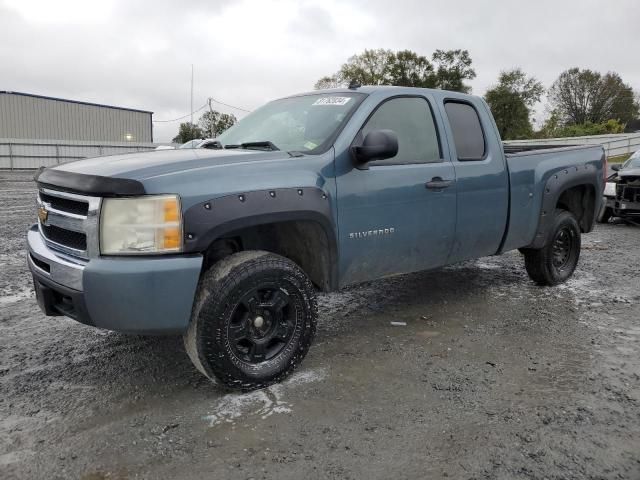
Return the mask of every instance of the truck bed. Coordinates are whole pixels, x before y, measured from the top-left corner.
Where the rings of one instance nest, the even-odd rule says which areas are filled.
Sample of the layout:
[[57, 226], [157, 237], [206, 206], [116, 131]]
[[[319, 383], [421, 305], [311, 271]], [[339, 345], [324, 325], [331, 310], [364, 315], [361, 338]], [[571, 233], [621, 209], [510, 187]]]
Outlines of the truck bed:
[[545, 145], [541, 144], [511, 144], [503, 143], [503, 149], [505, 154], [515, 154], [525, 152], [529, 152], [539, 150], [561, 149], [569, 147], [577, 147], [586, 146], [588, 145], [570, 144], [565, 145], [549, 144]]
[[[501, 251], [505, 251], [530, 246], [536, 241], [540, 222], [540, 215], [546, 215], [545, 196], [554, 195], [554, 190], [568, 188], [575, 184], [574, 179], [587, 178], [592, 182], [595, 178], [599, 183], [594, 188], [604, 188], [603, 169], [604, 148], [599, 145], [524, 145], [504, 145], [505, 158], [510, 180], [510, 195], [508, 225]], [[594, 219], [589, 219], [584, 223], [585, 230], [591, 230]], [[600, 201], [601, 191], [594, 193], [596, 201]]]

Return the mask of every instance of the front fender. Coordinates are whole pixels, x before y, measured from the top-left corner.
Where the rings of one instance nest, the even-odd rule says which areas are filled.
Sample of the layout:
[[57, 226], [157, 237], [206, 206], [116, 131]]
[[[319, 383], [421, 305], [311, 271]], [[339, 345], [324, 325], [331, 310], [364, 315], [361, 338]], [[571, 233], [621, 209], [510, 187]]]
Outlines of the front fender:
[[205, 252], [214, 241], [232, 232], [254, 226], [293, 221], [312, 221], [318, 223], [324, 231], [329, 249], [329, 260], [331, 267], [331, 285], [336, 283], [337, 242], [335, 234], [335, 222], [333, 217], [330, 196], [319, 187], [299, 187], [252, 191], [240, 194], [234, 194], [215, 198], [195, 204], [184, 212], [185, 253]]

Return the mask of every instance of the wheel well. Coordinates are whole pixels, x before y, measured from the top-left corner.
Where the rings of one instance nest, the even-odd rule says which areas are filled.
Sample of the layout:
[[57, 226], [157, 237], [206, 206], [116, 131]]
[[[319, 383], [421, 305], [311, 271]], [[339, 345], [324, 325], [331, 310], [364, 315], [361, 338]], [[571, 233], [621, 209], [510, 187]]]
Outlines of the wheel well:
[[578, 185], [565, 190], [560, 196], [556, 204], [557, 208], [561, 208], [570, 212], [575, 216], [582, 232], [590, 232], [593, 226], [595, 215], [595, 207], [596, 203], [595, 190], [592, 185]]
[[332, 268], [334, 257], [329, 239], [325, 230], [317, 221], [301, 220], [299, 221], [286, 221], [253, 226], [230, 232], [223, 237], [213, 241], [206, 251], [204, 256], [203, 271], [223, 258], [237, 252], [247, 250], [262, 250], [281, 255], [293, 261], [302, 268], [316, 287], [323, 291], [329, 291], [333, 289], [335, 284], [332, 273]]

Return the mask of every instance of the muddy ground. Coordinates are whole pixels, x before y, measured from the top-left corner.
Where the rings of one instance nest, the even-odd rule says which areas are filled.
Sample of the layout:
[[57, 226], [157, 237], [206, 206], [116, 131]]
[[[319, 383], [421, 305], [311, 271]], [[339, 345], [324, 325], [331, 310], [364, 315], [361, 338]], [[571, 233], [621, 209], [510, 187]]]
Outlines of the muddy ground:
[[[204, 379], [190, 364], [180, 338], [150, 338], [99, 331], [64, 318], [45, 318], [36, 306], [25, 261], [25, 231], [35, 218], [32, 173], [0, 173], [0, 478], [41, 479], [250, 479], [353, 479], [426, 478], [483, 479], [640, 479], [640, 228], [620, 224], [601, 226], [583, 239], [582, 259], [573, 280], [557, 288], [540, 288], [529, 282], [518, 252], [466, 263], [435, 272], [396, 277], [322, 297], [317, 341], [299, 370], [283, 384], [249, 394], [224, 393]], [[406, 326], [391, 326], [391, 322], [406, 322]]]

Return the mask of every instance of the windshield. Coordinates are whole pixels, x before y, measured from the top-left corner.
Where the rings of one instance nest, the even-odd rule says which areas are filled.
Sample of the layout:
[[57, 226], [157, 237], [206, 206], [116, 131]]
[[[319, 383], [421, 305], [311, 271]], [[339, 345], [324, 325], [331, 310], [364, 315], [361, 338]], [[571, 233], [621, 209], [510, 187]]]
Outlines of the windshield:
[[349, 93], [323, 93], [287, 98], [273, 101], [250, 114], [216, 138], [226, 148], [264, 148], [266, 144], [271, 149], [309, 153], [319, 153], [327, 147], [326, 143], [333, 140], [335, 135], [365, 96], [364, 94], [347, 92]]
[[621, 169], [630, 168], [640, 168], [640, 151], [636, 151], [622, 166]]
[[194, 139], [183, 144], [176, 148], [183, 149], [187, 149], [196, 148], [196, 146], [203, 140], [201, 139]]

